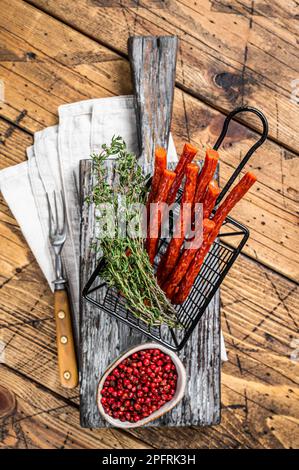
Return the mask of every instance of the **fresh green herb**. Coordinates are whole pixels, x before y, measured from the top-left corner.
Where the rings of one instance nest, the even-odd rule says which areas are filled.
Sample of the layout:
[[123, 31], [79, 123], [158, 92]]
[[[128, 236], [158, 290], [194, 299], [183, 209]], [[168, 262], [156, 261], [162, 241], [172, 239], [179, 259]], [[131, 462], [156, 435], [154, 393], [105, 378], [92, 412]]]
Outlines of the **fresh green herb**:
[[[135, 155], [128, 152], [124, 140], [120, 137], [113, 136], [110, 146], [103, 145], [100, 153], [92, 156], [96, 182], [88, 201], [94, 203], [98, 211], [97, 220], [102, 223], [103, 218], [114, 227], [113, 233], [98, 239], [102, 253], [106, 261], [106, 265], [101, 277], [112, 287], [116, 288], [124, 298], [128, 308], [134, 315], [150, 325], [156, 325], [166, 324], [172, 327], [178, 326], [176, 314], [174, 309], [157, 283], [152, 266], [144, 247], [144, 241], [142, 235], [142, 211], [132, 211], [132, 205], [143, 204], [146, 198], [146, 184], [148, 178], [144, 175]], [[118, 236], [122, 228], [119, 220], [111, 215], [109, 220], [109, 215], [102, 206], [103, 202], [112, 204], [114, 214], [122, 214], [122, 220], [129, 222], [134, 219], [134, 224], [137, 229], [133, 238], [126, 233], [123, 237]], [[108, 171], [107, 160], [113, 157], [112, 176]], [[126, 200], [125, 208], [120, 201], [124, 196]], [[109, 183], [110, 178], [114, 181]]]

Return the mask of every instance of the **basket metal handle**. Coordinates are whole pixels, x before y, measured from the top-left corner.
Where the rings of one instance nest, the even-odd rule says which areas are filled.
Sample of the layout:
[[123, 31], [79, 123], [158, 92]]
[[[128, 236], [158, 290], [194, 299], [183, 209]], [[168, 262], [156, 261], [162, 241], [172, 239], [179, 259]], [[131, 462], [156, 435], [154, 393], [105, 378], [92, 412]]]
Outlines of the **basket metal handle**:
[[224, 139], [226, 135], [230, 121], [237, 114], [243, 112], [249, 112], [254, 114], [258, 116], [262, 122], [263, 126], [263, 130], [262, 134], [260, 138], [248, 151], [229, 179], [219, 195], [217, 199], [216, 204], [218, 204], [223, 198], [236, 179], [240, 172], [246, 164], [254, 152], [263, 144], [266, 139], [268, 135], [268, 122], [266, 118], [263, 113], [259, 110], [253, 107], [238, 107], [228, 114], [224, 122], [222, 130], [220, 135], [215, 144], [213, 148], [214, 150], [218, 150]]

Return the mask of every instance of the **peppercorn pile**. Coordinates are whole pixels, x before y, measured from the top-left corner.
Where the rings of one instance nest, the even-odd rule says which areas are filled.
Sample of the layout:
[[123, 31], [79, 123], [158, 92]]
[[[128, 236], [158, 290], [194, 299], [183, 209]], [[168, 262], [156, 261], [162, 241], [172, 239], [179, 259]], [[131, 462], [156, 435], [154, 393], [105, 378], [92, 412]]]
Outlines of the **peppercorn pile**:
[[176, 367], [169, 356], [158, 349], [146, 349], [134, 353], [119, 364], [107, 377], [101, 391], [101, 403], [106, 413], [110, 416], [123, 422], [127, 421], [132, 423], [137, 422], [147, 417], [160, 408], [174, 397], [176, 391], [177, 381], [177, 374]]

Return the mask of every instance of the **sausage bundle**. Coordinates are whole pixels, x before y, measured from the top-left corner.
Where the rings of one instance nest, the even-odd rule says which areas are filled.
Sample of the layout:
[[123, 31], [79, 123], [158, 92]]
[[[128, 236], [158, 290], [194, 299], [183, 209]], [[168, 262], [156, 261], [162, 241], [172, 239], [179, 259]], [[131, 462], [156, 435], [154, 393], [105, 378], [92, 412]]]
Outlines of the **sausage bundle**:
[[[198, 165], [192, 161], [197, 152], [196, 148], [189, 144], [185, 144], [183, 151], [174, 173], [166, 169], [166, 151], [160, 148], [156, 149], [155, 160], [155, 169], [147, 204], [148, 218], [148, 230], [146, 246], [150, 261], [153, 265], [157, 251], [161, 226], [163, 222], [163, 213], [160, 209], [161, 202], [166, 202], [169, 206], [175, 202], [177, 193], [185, 179], [180, 206], [180, 214], [174, 226], [173, 235], [164, 254], [161, 259], [157, 269], [157, 281], [167, 296], [173, 304], [182, 304], [186, 299], [199, 273], [205, 258], [217, 236], [224, 221], [229, 213], [256, 181], [256, 177], [250, 172], [246, 173], [236, 186], [232, 189], [220, 206], [214, 211], [216, 202], [220, 192], [217, 182], [213, 179], [218, 164], [219, 156], [217, 150], [207, 149], [203, 166], [200, 172]], [[202, 218], [197, 217], [202, 209]], [[203, 235], [199, 244], [199, 235]], [[153, 211], [151, 203], [155, 203]], [[193, 239], [188, 237], [193, 234]], [[154, 232], [154, 236], [150, 235]]]

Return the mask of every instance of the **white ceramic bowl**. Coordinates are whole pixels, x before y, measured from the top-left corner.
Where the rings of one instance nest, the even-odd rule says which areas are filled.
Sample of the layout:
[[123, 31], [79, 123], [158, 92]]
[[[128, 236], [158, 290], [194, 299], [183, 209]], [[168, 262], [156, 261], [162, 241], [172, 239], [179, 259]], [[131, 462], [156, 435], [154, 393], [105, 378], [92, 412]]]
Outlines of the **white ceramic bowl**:
[[[98, 386], [97, 400], [98, 408], [101, 414], [112, 426], [122, 428], [134, 428], [142, 426], [158, 418], [169, 411], [180, 402], [184, 395], [186, 383], [186, 372], [184, 366], [176, 353], [157, 343], [144, 343], [130, 349], [113, 362], [106, 370], [101, 379]], [[106, 414], [101, 403], [101, 397], [102, 399], [101, 391], [107, 376], [111, 373], [113, 369], [117, 367], [119, 363], [136, 352], [144, 349], [158, 349], [170, 356], [176, 368], [178, 377], [177, 380], [177, 387], [173, 398], [157, 410], [147, 417], [135, 423], [127, 422], [123, 422]]]

